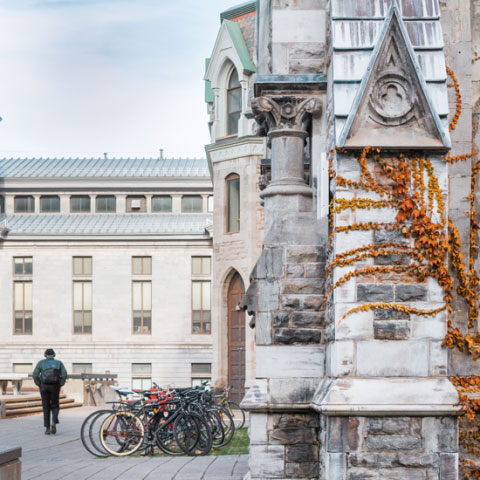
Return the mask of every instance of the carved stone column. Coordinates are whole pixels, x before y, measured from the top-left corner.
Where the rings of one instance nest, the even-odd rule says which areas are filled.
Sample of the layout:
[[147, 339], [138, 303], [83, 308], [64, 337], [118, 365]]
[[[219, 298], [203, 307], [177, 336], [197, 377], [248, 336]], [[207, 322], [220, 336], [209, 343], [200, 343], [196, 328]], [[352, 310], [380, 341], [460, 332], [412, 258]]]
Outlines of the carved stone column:
[[300, 95], [288, 95], [284, 94], [257, 97], [252, 102], [252, 108], [257, 122], [260, 126], [257, 133], [261, 135], [267, 135], [272, 157], [271, 170], [271, 182], [260, 194], [265, 206], [265, 224], [266, 244], [269, 239], [268, 234], [273, 232], [269, 227], [276, 219], [285, 218], [285, 215], [312, 211], [312, 188], [304, 182], [304, 154], [305, 140], [309, 135], [308, 131], [312, 116], [321, 114], [321, 101], [319, 97]]

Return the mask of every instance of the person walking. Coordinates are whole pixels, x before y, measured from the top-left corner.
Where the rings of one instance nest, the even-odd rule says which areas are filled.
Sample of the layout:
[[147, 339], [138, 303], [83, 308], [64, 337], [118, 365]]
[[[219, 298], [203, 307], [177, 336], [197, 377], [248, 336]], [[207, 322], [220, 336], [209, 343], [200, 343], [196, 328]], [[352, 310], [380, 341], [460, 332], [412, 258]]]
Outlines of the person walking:
[[49, 348], [44, 353], [45, 358], [37, 363], [32, 376], [36, 385], [39, 387], [42, 401], [42, 406], [44, 418], [45, 434], [57, 434], [56, 425], [58, 423], [60, 388], [64, 385], [67, 377], [67, 372], [62, 362], [54, 358], [56, 354], [53, 349]]

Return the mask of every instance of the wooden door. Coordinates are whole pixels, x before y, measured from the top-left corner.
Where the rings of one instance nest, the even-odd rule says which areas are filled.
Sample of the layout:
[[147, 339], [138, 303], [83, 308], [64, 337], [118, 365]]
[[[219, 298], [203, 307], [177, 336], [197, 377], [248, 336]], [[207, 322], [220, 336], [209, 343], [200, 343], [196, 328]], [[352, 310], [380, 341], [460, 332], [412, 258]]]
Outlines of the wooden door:
[[245, 292], [243, 281], [239, 274], [235, 273], [230, 283], [227, 302], [228, 308], [228, 384], [233, 387], [230, 396], [231, 400], [238, 403], [242, 400], [245, 392], [245, 312], [237, 310], [237, 305], [242, 298]]

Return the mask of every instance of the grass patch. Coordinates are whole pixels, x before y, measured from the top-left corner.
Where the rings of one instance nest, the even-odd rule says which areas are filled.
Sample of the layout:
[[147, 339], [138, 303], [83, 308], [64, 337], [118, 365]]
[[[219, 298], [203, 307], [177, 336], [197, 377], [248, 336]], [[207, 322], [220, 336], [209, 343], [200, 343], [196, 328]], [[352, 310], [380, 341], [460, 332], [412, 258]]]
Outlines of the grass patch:
[[239, 455], [248, 454], [249, 443], [249, 439], [247, 431], [248, 429], [245, 427], [236, 431], [231, 441], [226, 445], [218, 449], [212, 448], [208, 455], [210, 456], [233, 455]]

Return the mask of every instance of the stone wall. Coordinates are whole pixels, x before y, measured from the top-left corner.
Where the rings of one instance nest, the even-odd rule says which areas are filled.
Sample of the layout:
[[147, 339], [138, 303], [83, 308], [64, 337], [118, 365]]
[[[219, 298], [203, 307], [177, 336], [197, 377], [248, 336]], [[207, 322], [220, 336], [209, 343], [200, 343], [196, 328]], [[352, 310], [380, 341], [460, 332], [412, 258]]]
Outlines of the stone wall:
[[325, 477], [321, 478], [340, 480], [386, 479], [391, 480], [421, 480], [456, 479], [458, 474], [457, 433], [456, 419], [451, 418], [435, 417], [326, 417], [326, 434]]

